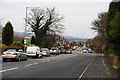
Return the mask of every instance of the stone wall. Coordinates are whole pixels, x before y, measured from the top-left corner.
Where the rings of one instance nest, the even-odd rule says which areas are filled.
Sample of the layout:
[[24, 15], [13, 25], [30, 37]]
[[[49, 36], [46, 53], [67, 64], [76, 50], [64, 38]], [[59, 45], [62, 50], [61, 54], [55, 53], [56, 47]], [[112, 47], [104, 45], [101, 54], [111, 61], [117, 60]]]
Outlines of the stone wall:
[[107, 57], [110, 62], [111, 63], [113, 68], [118, 69], [120, 70], [120, 56], [109, 56]]

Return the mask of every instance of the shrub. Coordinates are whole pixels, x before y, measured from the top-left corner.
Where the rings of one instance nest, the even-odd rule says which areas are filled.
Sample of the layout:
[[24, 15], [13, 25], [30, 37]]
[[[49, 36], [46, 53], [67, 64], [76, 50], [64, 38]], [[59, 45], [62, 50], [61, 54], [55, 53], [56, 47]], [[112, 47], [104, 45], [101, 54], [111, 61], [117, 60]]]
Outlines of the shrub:
[[15, 45], [13, 46], [19, 46], [23, 48], [24, 48], [24, 44], [20, 41], [14, 41], [12, 45], [11, 43], [11, 46]]

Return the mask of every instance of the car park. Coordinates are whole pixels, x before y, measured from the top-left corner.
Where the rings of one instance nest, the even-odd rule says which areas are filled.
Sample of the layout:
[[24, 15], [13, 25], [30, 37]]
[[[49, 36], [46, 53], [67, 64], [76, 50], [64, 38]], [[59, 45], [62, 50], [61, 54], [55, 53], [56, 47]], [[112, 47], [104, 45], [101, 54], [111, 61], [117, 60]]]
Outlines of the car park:
[[47, 48], [41, 48], [40, 51], [43, 57], [44, 56], [50, 56], [50, 50]]
[[14, 59], [18, 61], [25, 60], [27, 60], [27, 54], [25, 52], [24, 53], [22, 49], [8, 49], [2, 53], [2, 59], [3, 61], [7, 61], [9, 59]]

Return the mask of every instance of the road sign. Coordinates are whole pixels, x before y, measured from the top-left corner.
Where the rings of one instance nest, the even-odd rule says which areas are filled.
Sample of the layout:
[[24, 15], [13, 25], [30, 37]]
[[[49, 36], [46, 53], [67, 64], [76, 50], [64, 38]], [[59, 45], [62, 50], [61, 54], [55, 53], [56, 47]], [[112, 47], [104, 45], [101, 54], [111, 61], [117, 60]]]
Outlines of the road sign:
[[59, 43], [58, 48], [63, 48], [64, 47], [61, 43], [60, 45]]
[[24, 44], [31, 44], [31, 37], [25, 37], [24, 40]]

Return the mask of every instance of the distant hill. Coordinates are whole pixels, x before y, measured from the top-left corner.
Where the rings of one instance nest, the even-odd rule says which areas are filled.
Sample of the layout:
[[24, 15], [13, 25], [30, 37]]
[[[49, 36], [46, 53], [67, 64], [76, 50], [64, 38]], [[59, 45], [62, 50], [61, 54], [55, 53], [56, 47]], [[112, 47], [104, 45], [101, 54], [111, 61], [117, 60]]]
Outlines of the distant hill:
[[89, 39], [87, 38], [82, 38], [70, 36], [62, 36], [65, 38], [69, 41], [73, 41], [80, 42], [85, 42]]
[[20, 32], [14, 32], [14, 36], [17, 37], [26, 37], [24, 36], [28, 37], [32, 37], [34, 34], [30, 33]]
[[[89, 39], [87, 38], [82, 38], [70, 36], [61, 36], [63, 37], [69, 41], [84, 42], [85, 42]], [[17, 37], [24, 38], [25, 36], [30, 37], [34, 36], [34, 34], [32, 33], [19, 32], [14, 32], [14, 36]]]

